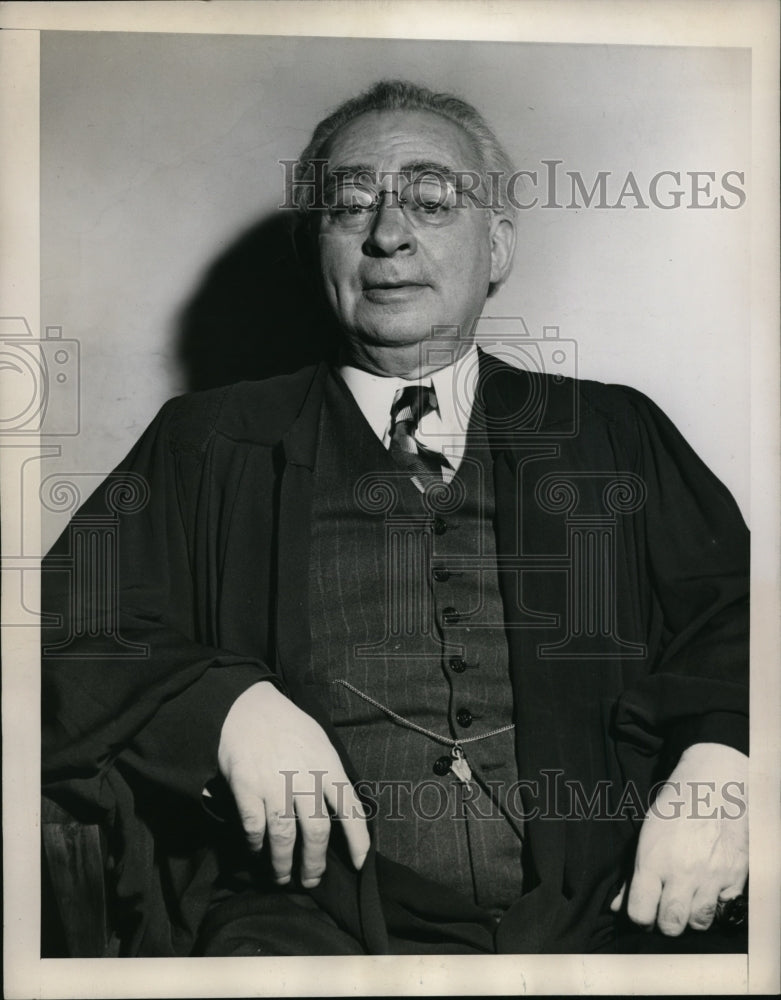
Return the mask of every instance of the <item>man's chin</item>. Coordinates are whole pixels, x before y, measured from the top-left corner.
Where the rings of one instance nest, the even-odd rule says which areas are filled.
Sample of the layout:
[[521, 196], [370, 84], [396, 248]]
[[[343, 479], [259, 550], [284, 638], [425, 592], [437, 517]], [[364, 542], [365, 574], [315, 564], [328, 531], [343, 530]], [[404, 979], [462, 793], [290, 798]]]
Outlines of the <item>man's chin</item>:
[[439, 324], [427, 324], [423, 326], [419, 317], [407, 322], [399, 321], [382, 324], [374, 324], [370, 327], [362, 329], [359, 333], [358, 338], [366, 346], [391, 349], [396, 348], [413, 347], [431, 339], [432, 333], [432, 327]]
[[418, 343], [431, 337], [432, 328], [448, 324], [448, 318], [443, 315], [444, 310], [427, 308], [418, 300], [381, 303], [365, 303], [363, 307], [356, 312], [354, 328], [359, 335], [364, 334], [367, 340], [380, 344], [407, 344]]

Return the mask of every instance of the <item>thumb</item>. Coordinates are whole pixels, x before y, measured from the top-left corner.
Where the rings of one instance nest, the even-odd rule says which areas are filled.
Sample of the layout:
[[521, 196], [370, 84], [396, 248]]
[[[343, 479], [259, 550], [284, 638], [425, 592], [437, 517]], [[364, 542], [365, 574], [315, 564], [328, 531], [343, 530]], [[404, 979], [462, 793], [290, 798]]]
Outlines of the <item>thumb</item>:
[[624, 881], [619, 891], [610, 904], [610, 908], [613, 913], [616, 913], [620, 911], [623, 901], [626, 889], [626, 882]]

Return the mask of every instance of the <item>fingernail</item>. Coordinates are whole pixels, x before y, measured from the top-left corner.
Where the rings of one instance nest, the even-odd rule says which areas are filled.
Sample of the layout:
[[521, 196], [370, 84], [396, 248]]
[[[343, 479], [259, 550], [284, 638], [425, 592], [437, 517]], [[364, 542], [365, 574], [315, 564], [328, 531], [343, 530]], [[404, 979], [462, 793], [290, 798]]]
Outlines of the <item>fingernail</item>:
[[307, 889], [316, 887], [321, 881], [320, 877], [315, 877], [311, 878], [302, 878], [301, 883], [302, 887]]
[[276, 884], [281, 885], [288, 884], [291, 880], [291, 875], [286, 875], [284, 876], [276, 876], [275, 879]]

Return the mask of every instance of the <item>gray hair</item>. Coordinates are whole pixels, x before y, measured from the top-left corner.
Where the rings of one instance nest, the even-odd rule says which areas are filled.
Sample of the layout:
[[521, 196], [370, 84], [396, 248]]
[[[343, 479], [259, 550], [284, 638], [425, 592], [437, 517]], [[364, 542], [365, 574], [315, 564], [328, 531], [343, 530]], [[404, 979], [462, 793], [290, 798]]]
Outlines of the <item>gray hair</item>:
[[[339, 129], [364, 113], [375, 111], [426, 111], [434, 113], [456, 124], [466, 135], [475, 152], [484, 186], [493, 192], [487, 207], [501, 217], [514, 220], [515, 208], [507, 196], [508, 181], [514, 172], [513, 163], [500, 142], [481, 114], [470, 104], [454, 94], [434, 91], [426, 87], [404, 80], [383, 80], [374, 84], [364, 92], [345, 101], [318, 124], [309, 142], [299, 157], [295, 176], [300, 183], [295, 186], [293, 201], [300, 211], [306, 211], [311, 188], [304, 182], [315, 174], [314, 163], [323, 160], [329, 143]], [[488, 185], [489, 173], [493, 183]]]

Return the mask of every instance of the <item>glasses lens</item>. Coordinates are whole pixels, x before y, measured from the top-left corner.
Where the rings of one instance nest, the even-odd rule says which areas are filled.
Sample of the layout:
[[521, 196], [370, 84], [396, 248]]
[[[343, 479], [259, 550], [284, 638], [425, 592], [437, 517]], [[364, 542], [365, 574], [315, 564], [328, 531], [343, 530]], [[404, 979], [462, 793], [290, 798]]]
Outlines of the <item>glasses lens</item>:
[[401, 192], [401, 199], [406, 211], [410, 211], [416, 222], [427, 224], [442, 224], [452, 219], [452, 212], [456, 206], [456, 192], [451, 182], [445, 178], [435, 174], [426, 174], [412, 180]]
[[351, 229], [358, 229], [364, 226], [369, 216], [373, 211], [376, 204], [376, 197], [373, 192], [361, 186], [349, 183], [344, 183], [335, 188], [329, 200], [328, 216], [330, 221], [342, 228]]
[[332, 225], [340, 229], [358, 231], [366, 227], [381, 201], [402, 208], [405, 216], [416, 225], [444, 225], [453, 220], [454, 210], [457, 206], [457, 193], [451, 181], [437, 174], [423, 174], [402, 185], [397, 197], [391, 192], [378, 192], [349, 180], [334, 187], [328, 199], [327, 217]]

